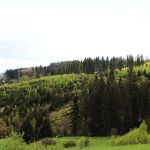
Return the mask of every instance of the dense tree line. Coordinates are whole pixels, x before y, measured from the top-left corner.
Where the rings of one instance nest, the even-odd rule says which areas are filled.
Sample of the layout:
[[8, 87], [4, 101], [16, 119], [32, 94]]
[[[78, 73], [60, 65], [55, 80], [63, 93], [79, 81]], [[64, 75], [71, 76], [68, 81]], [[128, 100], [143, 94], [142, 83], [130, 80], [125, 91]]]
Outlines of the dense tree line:
[[135, 73], [133, 65], [130, 65], [125, 76], [116, 76], [115, 69], [112, 62], [110, 65], [110, 71], [106, 73], [103, 71], [97, 74], [74, 74], [50, 76], [37, 79], [33, 79], [29, 81], [4, 85], [0, 86], [0, 117], [8, 126], [12, 126], [15, 131], [20, 132], [24, 132], [24, 138], [27, 142], [40, 139], [44, 137], [51, 136], [85, 135], [96, 136], [106, 136], [112, 134], [122, 134], [139, 125], [144, 118], [148, 122], [150, 119], [150, 77], [148, 73], [139, 74]]
[[102, 57], [102, 58], [97, 57], [93, 59], [91, 58], [85, 58], [85, 59], [80, 61], [78, 60], [70, 61], [66, 61], [62, 62], [52, 63], [48, 66], [42, 66], [30, 68], [23, 68], [12, 70], [7, 70], [5, 73], [5, 77], [9, 79], [18, 79], [21, 77], [37, 77], [49, 75], [67, 74], [74, 73], [78, 74], [81, 73], [88, 73], [88, 74], [97, 72], [99, 73], [103, 71], [112, 67], [114, 68], [121, 69], [124, 67], [128, 67], [132, 65], [136, 65], [139, 66], [143, 64], [144, 64], [145, 60], [144, 61], [143, 55], [138, 55], [135, 59], [133, 56], [129, 55], [126, 59], [121, 57], [115, 57], [111, 58], [105, 57], [107, 58]]

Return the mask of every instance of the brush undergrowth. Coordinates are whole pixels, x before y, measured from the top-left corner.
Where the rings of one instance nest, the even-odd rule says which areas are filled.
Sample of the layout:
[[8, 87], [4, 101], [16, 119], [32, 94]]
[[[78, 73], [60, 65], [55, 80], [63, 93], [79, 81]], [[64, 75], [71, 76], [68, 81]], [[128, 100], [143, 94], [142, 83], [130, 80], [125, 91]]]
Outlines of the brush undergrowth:
[[128, 133], [123, 136], [119, 137], [112, 136], [111, 141], [111, 145], [126, 145], [131, 144], [129, 145], [134, 144], [145, 144], [150, 142], [150, 137], [147, 132], [147, 125], [145, 121], [143, 121], [140, 126], [139, 128], [136, 128], [132, 130]]

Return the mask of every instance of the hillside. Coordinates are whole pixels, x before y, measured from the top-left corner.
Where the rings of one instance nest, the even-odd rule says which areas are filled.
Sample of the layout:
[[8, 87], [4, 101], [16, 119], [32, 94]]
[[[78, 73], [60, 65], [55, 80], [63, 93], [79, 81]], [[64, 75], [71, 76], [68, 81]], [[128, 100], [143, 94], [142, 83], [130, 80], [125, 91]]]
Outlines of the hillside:
[[7, 128], [11, 127], [14, 130], [18, 132], [24, 132], [24, 139], [27, 141], [32, 141], [40, 139], [44, 137], [51, 136], [85, 135], [98, 136], [107, 136], [113, 133], [122, 134], [139, 125], [143, 119], [148, 120], [150, 112], [150, 78], [149, 74], [150, 62], [146, 62], [145, 64], [138, 66], [134, 66], [132, 72], [132, 66], [130, 69], [124, 68], [121, 70], [105, 70], [99, 74], [100, 73], [90, 74], [70, 74], [47, 76], [36, 79], [30, 79], [23, 81], [15, 81], [15, 83], [0, 85], [0, 112], [1, 120]]
[[[150, 71], [150, 61], [146, 61], [144, 64], [137, 66], [138, 65], [133, 66], [133, 71], [135, 74], [135, 75], [139, 76], [148, 77], [149, 79]], [[126, 77], [128, 73], [129, 68], [127, 67], [122, 68], [121, 70], [117, 69], [115, 69], [115, 74], [116, 78], [122, 77]]]
[[143, 55], [137, 55], [137, 57], [134, 57], [130, 55], [129, 54], [126, 58], [120, 57], [111, 57], [113, 58], [105, 57], [87, 58], [86, 58], [83, 60], [64, 61], [52, 63], [50, 65], [46, 66], [40, 66], [29, 68], [20, 68], [12, 70], [7, 70], [5, 73], [5, 77], [9, 80], [16, 80], [32, 78], [38, 78], [42, 76], [53, 75], [58, 75], [75, 73], [76, 74], [85, 73], [87, 74], [100, 73], [104, 72], [108, 70], [116, 69], [120, 70], [126, 67], [135, 66], [139, 66], [144, 64], [147, 60], [144, 59]]

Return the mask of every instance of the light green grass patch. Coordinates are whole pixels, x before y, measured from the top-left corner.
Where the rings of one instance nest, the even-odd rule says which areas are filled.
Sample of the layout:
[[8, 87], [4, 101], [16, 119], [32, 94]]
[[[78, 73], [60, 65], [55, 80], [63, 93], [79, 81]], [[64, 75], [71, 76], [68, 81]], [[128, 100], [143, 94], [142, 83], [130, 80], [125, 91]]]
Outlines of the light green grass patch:
[[[139, 144], [133, 145], [117, 146], [111, 146], [110, 137], [88, 137], [88, 138], [90, 141], [90, 143], [88, 147], [83, 147], [82, 150], [150, 150], [150, 144]], [[28, 145], [26, 145], [26, 150], [80, 150], [82, 149], [79, 146], [71, 148], [68, 148], [64, 149], [62, 146], [63, 141], [66, 140], [73, 140], [77, 142], [81, 137], [66, 137], [64, 138], [58, 138], [57, 140], [58, 142], [57, 146], [50, 147], [50, 146], [46, 148], [42, 146], [41, 146], [40, 142], [36, 142]], [[3, 146], [7, 141], [5, 140], [7, 139], [1, 139], [0, 142], [0, 150], [5, 150]]]

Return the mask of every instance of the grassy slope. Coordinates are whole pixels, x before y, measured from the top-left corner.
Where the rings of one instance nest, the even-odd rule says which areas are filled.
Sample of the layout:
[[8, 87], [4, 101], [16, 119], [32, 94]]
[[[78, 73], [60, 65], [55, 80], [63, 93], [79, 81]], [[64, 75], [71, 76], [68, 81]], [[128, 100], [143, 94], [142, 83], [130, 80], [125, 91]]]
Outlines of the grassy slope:
[[[110, 143], [110, 138], [91, 138], [93, 137], [89, 138], [90, 140], [90, 145], [87, 147], [83, 148], [83, 150], [149, 150], [150, 148], [150, 144], [142, 144], [134, 145], [118, 146], [111, 146]], [[26, 149], [31, 150], [35, 150], [35, 143], [31, 144], [26, 147]], [[3, 144], [7, 141], [5, 140], [0, 140], [0, 150], [4, 150], [3, 148]], [[79, 139], [77, 138], [59, 138], [58, 140], [61, 142], [66, 139], [73, 139], [77, 141]], [[52, 150], [50, 147], [46, 149], [43, 147], [42, 149], [42, 147], [38, 145], [37, 148], [37, 150]], [[79, 146], [74, 148], [68, 148], [68, 150], [80, 150]], [[61, 148], [56, 148], [56, 149], [52, 149], [54, 150], [65, 150]]]

